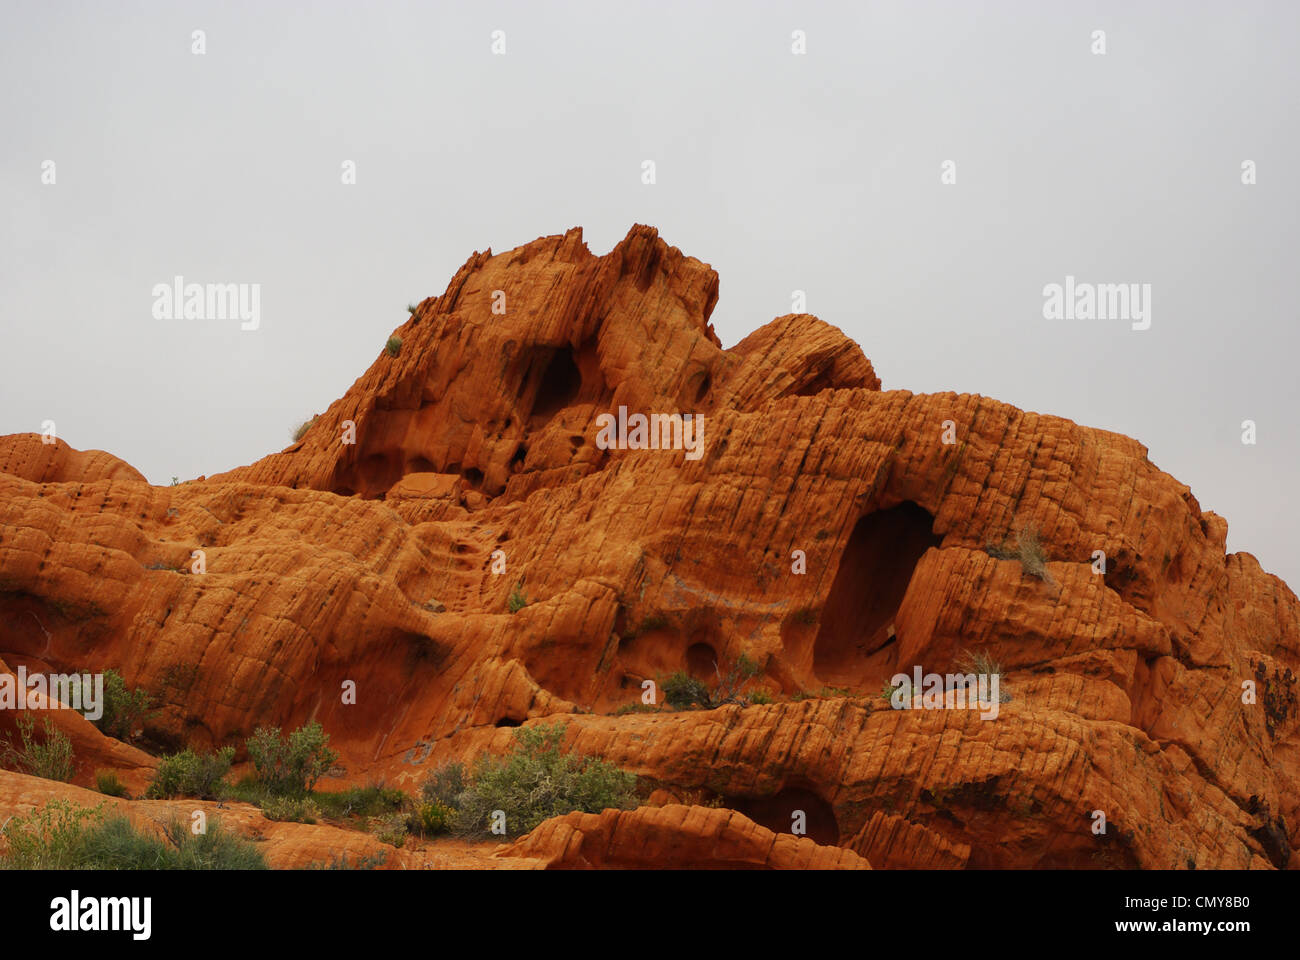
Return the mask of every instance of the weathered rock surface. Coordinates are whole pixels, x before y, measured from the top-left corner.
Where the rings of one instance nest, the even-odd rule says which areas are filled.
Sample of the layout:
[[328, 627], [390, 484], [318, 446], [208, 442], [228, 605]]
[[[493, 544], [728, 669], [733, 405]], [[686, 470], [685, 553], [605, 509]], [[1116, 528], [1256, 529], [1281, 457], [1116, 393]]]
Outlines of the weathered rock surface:
[[730, 810], [693, 806], [673, 805], [661, 807], [642, 807], [632, 811], [607, 810], [600, 814], [573, 813], [546, 821], [524, 838], [501, 851], [503, 856], [541, 859], [548, 869], [580, 869], [653, 867], [662, 868], [685, 867], [796, 869], [870, 869], [868, 862], [851, 851], [832, 846], [820, 846], [809, 838], [775, 833]]
[[[476, 255], [395, 332], [403, 341], [396, 357], [383, 353], [298, 443], [235, 471], [174, 487], [155, 487], [103, 453], [42, 444], [38, 435], [0, 437], [0, 655], [9, 665], [54, 670], [115, 668], [165, 705], [147, 732], [156, 743], [239, 746], [255, 726], [320, 720], [342, 755], [341, 781], [382, 776], [413, 789], [436, 763], [509, 748], [511, 731], [497, 727], [552, 718], [568, 722], [571, 746], [637, 771], [647, 792], [720, 801], [768, 829], [788, 834], [796, 809], [808, 816], [808, 837], [867, 857], [876, 867], [1137, 866], [1196, 868], [1300, 866], [1300, 605], [1250, 554], [1225, 555], [1227, 525], [1124, 437], [972, 395], [886, 392], [862, 351], [835, 328], [811, 316], [782, 316], [724, 351], [709, 324], [718, 275], [639, 226], [603, 258], [587, 252], [579, 231]], [[894, 672], [950, 672], [963, 649], [988, 652], [1010, 696], [995, 720], [970, 710], [893, 710], [879, 697]], [[710, 680], [745, 654], [763, 667], [757, 683], [779, 702], [741, 709], [601, 716], [641, 697], [643, 681], [683, 669]], [[627, 412], [703, 415], [703, 449], [599, 449], [595, 441], [600, 414]], [[610, 814], [597, 828], [545, 824], [547, 862], [564, 863], [573, 842], [563, 829], [580, 829], [582, 857], [605, 861], [610, 829], [630, 829]], [[1047, 557], [1040, 577], [984, 549], [1034, 525]]]

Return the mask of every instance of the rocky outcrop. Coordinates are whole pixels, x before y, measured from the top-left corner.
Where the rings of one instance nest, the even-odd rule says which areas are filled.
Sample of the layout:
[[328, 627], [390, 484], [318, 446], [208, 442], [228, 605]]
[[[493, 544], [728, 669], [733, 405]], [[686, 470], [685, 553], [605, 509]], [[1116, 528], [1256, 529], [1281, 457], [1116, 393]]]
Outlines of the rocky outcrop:
[[[343, 758], [336, 782], [382, 776], [411, 787], [442, 761], [509, 749], [512, 724], [565, 721], [570, 746], [638, 772], [646, 792], [704, 796], [787, 836], [796, 810], [806, 813], [809, 840], [853, 850], [882, 867], [1294, 867], [1300, 839], [1300, 603], [1248, 554], [1225, 555], [1226, 526], [1129, 438], [974, 396], [885, 390], [862, 351], [835, 328], [811, 316], [782, 316], [725, 351], [709, 325], [718, 275], [639, 226], [607, 256], [591, 255], [577, 230], [500, 254], [479, 253], [397, 330], [398, 355], [386, 353], [290, 447], [239, 470], [171, 487], [151, 487], [121, 462], [17, 434], [0, 442], [0, 657], [29, 669], [113, 669], [157, 694], [165, 708], [146, 732], [157, 744], [239, 745], [255, 725], [321, 721]], [[969, 710], [891, 710], [880, 689], [898, 671], [951, 672], [965, 649], [1000, 662], [1007, 701], [992, 720]], [[605, 716], [641, 698], [644, 683], [681, 669], [711, 681], [744, 655], [758, 663], [771, 706]], [[600, 416], [625, 411], [702, 417], [700, 456], [685, 449], [601, 448]], [[575, 823], [584, 857], [601, 859], [609, 827]], [[1004, 547], [1032, 527], [1044, 552], [1041, 565]]]
[[573, 813], [548, 820], [524, 838], [503, 849], [501, 856], [541, 859], [547, 869], [562, 869], [706, 867], [724, 869], [870, 869], [868, 862], [851, 851], [831, 846], [820, 846], [809, 838], [775, 833], [730, 810], [671, 805], [662, 807], [644, 807], [631, 811], [607, 810], [600, 814]]

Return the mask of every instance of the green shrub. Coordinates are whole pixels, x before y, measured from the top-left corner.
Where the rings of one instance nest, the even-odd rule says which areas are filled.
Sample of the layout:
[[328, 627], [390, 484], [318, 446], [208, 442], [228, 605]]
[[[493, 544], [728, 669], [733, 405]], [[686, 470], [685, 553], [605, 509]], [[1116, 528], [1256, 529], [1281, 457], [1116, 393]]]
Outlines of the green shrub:
[[708, 688], [703, 682], [679, 670], [667, 678], [661, 685], [666, 703], [679, 711], [697, 704], [706, 707], [711, 706]]
[[524, 608], [528, 604], [528, 600], [522, 590], [522, 581], [512, 589], [507, 601], [507, 608], [509, 613], [513, 614]]
[[419, 804], [408, 817], [407, 826], [409, 832], [423, 836], [431, 836], [449, 831], [454, 823], [455, 811], [439, 802], [435, 801]]
[[109, 796], [127, 798], [128, 794], [124, 785], [114, 771], [100, 770], [96, 772], [96, 787], [99, 792]]
[[230, 768], [234, 755], [234, 747], [225, 747], [215, 753], [200, 754], [189, 748], [179, 753], [162, 758], [145, 795], [149, 799], [165, 799], [177, 797], [191, 797], [199, 799], [222, 800], [229, 794], [230, 788], [224, 779]]
[[409, 314], [414, 315], [417, 311], [417, 304], [408, 304], [407, 310]]
[[399, 789], [386, 787], [380, 784], [361, 787], [353, 787], [342, 791], [314, 794], [312, 799], [325, 815], [338, 819], [354, 817], [371, 817], [394, 813], [402, 809], [408, 801], [407, 795]]
[[477, 834], [491, 828], [493, 810], [504, 811], [506, 832], [511, 836], [529, 832], [545, 819], [578, 810], [595, 814], [608, 808], [631, 809], [637, 805], [636, 776], [596, 758], [573, 756], [560, 751], [565, 729], [560, 723], [553, 727], [521, 727], [514, 731], [516, 746], [503, 760], [482, 756], [472, 772], [471, 785], [460, 794], [456, 828], [462, 833]]
[[391, 357], [398, 357], [402, 346], [402, 339], [394, 334], [387, 341], [385, 347], [387, 354]]
[[767, 705], [773, 703], [773, 699], [768, 691], [760, 689], [749, 694], [747, 699], [750, 704], [757, 705]]
[[465, 764], [458, 762], [452, 762], [443, 765], [434, 771], [421, 787], [421, 796], [425, 803], [436, 803], [448, 808], [454, 809], [459, 805], [461, 795], [469, 784]]
[[125, 741], [130, 738], [137, 725], [141, 724], [157, 711], [151, 708], [151, 698], [147, 691], [141, 689], [129, 690], [123, 678], [115, 669], [103, 670], [103, 715], [93, 723], [99, 730], [109, 736]]
[[195, 835], [187, 822], [175, 818], [164, 826], [162, 838], [137, 829], [125, 816], [106, 817], [102, 803], [93, 808], [79, 807], [59, 797], [25, 816], [10, 820], [0, 832], [0, 842], [5, 852], [0, 858], [1, 869], [85, 869], [126, 870], [141, 869], [212, 870], [267, 869], [266, 860], [252, 844], [223, 830], [218, 820], [212, 820], [203, 834]]
[[0, 763], [28, 774], [42, 778], [67, 782], [71, 780], [74, 770], [74, 756], [70, 739], [47, 718], [43, 718], [43, 739], [38, 743], [33, 736], [35, 721], [30, 715], [24, 713], [17, 718], [16, 723], [21, 745], [15, 746], [9, 736], [0, 747]]
[[319, 778], [337, 762], [339, 756], [328, 747], [329, 738], [318, 723], [313, 722], [292, 732], [287, 739], [282, 739], [279, 728], [258, 728], [246, 742], [250, 759], [253, 763], [258, 779], [272, 795], [303, 795], [309, 792]]
[[404, 845], [408, 832], [406, 816], [397, 815], [385, 819], [380, 822], [375, 832], [375, 836], [380, 842], [400, 848]]
[[273, 796], [266, 799], [261, 805], [262, 813], [268, 820], [276, 821], [315, 824], [321, 815], [321, 810], [310, 798], [304, 797]]

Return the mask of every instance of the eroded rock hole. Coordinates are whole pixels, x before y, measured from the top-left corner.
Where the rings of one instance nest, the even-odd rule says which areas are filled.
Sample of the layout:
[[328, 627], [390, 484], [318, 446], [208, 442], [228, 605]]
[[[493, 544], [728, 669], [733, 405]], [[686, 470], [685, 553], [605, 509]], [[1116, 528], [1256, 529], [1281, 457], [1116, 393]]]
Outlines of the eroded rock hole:
[[522, 721], [512, 717], [506, 716], [497, 720], [494, 726], [498, 728], [511, 727], [521, 727]]
[[802, 823], [807, 837], [822, 845], [836, 845], [839, 841], [839, 829], [833, 806], [812, 790], [801, 787], [787, 787], [772, 796], [736, 799], [730, 805], [739, 812], [776, 833], [792, 834], [798, 820], [798, 812], [802, 812]]
[[932, 546], [937, 546], [942, 539], [933, 532], [933, 516], [915, 503], [905, 502], [899, 506], [869, 514], [857, 521], [842, 555], [821, 617], [814, 647], [814, 670], [824, 683], [851, 688], [864, 682], [860, 669], [863, 659], [889, 642], [890, 630], [919, 558]]
[[716, 651], [709, 643], [694, 643], [686, 650], [686, 664], [688, 673], [697, 679], [707, 680], [715, 676], [714, 665], [717, 659]]
[[548, 418], [573, 402], [581, 389], [582, 378], [571, 349], [565, 347], [556, 350], [551, 357], [543, 374], [533, 406], [533, 416]]

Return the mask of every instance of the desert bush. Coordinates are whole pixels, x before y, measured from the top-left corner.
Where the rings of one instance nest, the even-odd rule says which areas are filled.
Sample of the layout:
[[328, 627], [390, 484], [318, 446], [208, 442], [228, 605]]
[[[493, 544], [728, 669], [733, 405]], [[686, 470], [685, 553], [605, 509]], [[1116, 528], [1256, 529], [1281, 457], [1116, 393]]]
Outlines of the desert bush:
[[748, 695], [747, 699], [750, 704], [757, 705], [765, 705], [773, 703], [773, 698], [768, 691], [760, 689], [752, 692]]
[[443, 765], [434, 771], [426, 780], [421, 789], [421, 797], [425, 803], [436, 803], [448, 808], [455, 808], [459, 805], [460, 796], [468, 786], [468, 779], [465, 764], [458, 762], [452, 762]]
[[375, 836], [380, 842], [400, 848], [404, 845], [408, 833], [407, 818], [401, 814], [382, 819], [375, 830]]
[[271, 796], [262, 802], [261, 807], [264, 816], [271, 821], [294, 822], [315, 824], [321, 815], [321, 810], [309, 797]]
[[125, 741], [129, 739], [137, 725], [141, 724], [157, 711], [151, 709], [151, 698], [148, 692], [142, 689], [129, 690], [123, 678], [115, 669], [103, 670], [103, 709], [101, 717], [93, 722], [99, 730], [109, 736]]
[[454, 824], [455, 811], [439, 802], [434, 801], [418, 804], [407, 817], [407, 828], [410, 833], [426, 836], [431, 836], [449, 831]]
[[964, 649], [954, 663], [952, 672], [962, 675], [974, 674], [991, 677], [995, 675], [999, 676], [999, 703], [1011, 702], [1011, 696], [1007, 689], [1001, 664], [995, 660], [985, 651], [974, 652]]
[[414, 315], [417, 311], [417, 304], [408, 304], [407, 310], [409, 314]]
[[226, 747], [214, 753], [200, 754], [189, 748], [176, 754], [162, 758], [145, 795], [148, 799], [165, 799], [177, 797], [190, 797], [201, 799], [221, 800], [230, 794], [230, 788], [224, 779], [230, 768], [234, 755], [234, 747]]
[[15, 720], [20, 743], [16, 746], [8, 736], [0, 747], [0, 764], [27, 774], [52, 780], [69, 781], [74, 773], [74, 756], [70, 739], [47, 718], [43, 718], [43, 737], [39, 742], [33, 737], [35, 721], [29, 714], [22, 714]]
[[507, 601], [507, 608], [509, 613], [513, 614], [524, 608], [528, 604], [528, 600], [522, 589], [522, 581], [512, 589]]
[[529, 832], [545, 819], [578, 810], [593, 814], [609, 808], [630, 809], [637, 805], [636, 776], [596, 758], [574, 756], [560, 751], [565, 729], [559, 724], [552, 727], [525, 727], [514, 730], [515, 748], [503, 759], [482, 756], [471, 774], [471, 784], [460, 795], [455, 826], [462, 833], [479, 833], [489, 828], [493, 811], [504, 811], [506, 832], [512, 836]]
[[398, 812], [408, 803], [408, 796], [397, 788], [385, 787], [382, 783], [350, 788], [342, 791], [313, 794], [312, 799], [326, 816], [342, 819], [352, 817], [373, 817]]
[[258, 728], [246, 742], [249, 756], [254, 766], [257, 778], [272, 795], [303, 795], [309, 792], [320, 777], [338, 761], [338, 755], [328, 747], [329, 738], [318, 723], [312, 722], [292, 732], [287, 739], [282, 738], [279, 728]]
[[998, 559], [1014, 559], [1019, 561], [1023, 572], [1037, 577], [1049, 584], [1055, 583], [1047, 568], [1047, 555], [1039, 537], [1037, 527], [1031, 524], [1024, 524], [1016, 533], [1014, 543], [986, 543], [984, 548], [986, 553]]
[[746, 654], [742, 652], [725, 675], [720, 675], [719, 683], [710, 697], [708, 706], [718, 706], [724, 703], [738, 703], [740, 692], [747, 683], [761, 673], [761, 667]]
[[99, 770], [96, 773], [96, 787], [99, 792], [109, 796], [127, 798], [127, 790], [115, 771]]
[[298, 424], [293, 431], [292, 438], [294, 442], [300, 441], [315, 423], [319, 420], [319, 415], [315, 415], [310, 418]]
[[161, 869], [198, 870], [267, 869], [266, 861], [252, 844], [223, 830], [218, 820], [211, 821], [203, 834], [194, 835], [188, 823], [177, 818], [162, 826], [162, 837], [141, 830], [124, 816], [106, 817], [102, 803], [93, 808], [79, 807], [60, 797], [22, 817], [11, 819], [0, 832], [0, 869], [97, 869], [110, 870]]
[[696, 705], [710, 707], [710, 698], [707, 686], [701, 681], [679, 670], [665, 679], [661, 685], [666, 703], [675, 709], [680, 710]]
[[402, 346], [402, 339], [394, 335], [387, 340], [385, 347], [387, 354], [392, 357], [398, 357]]

